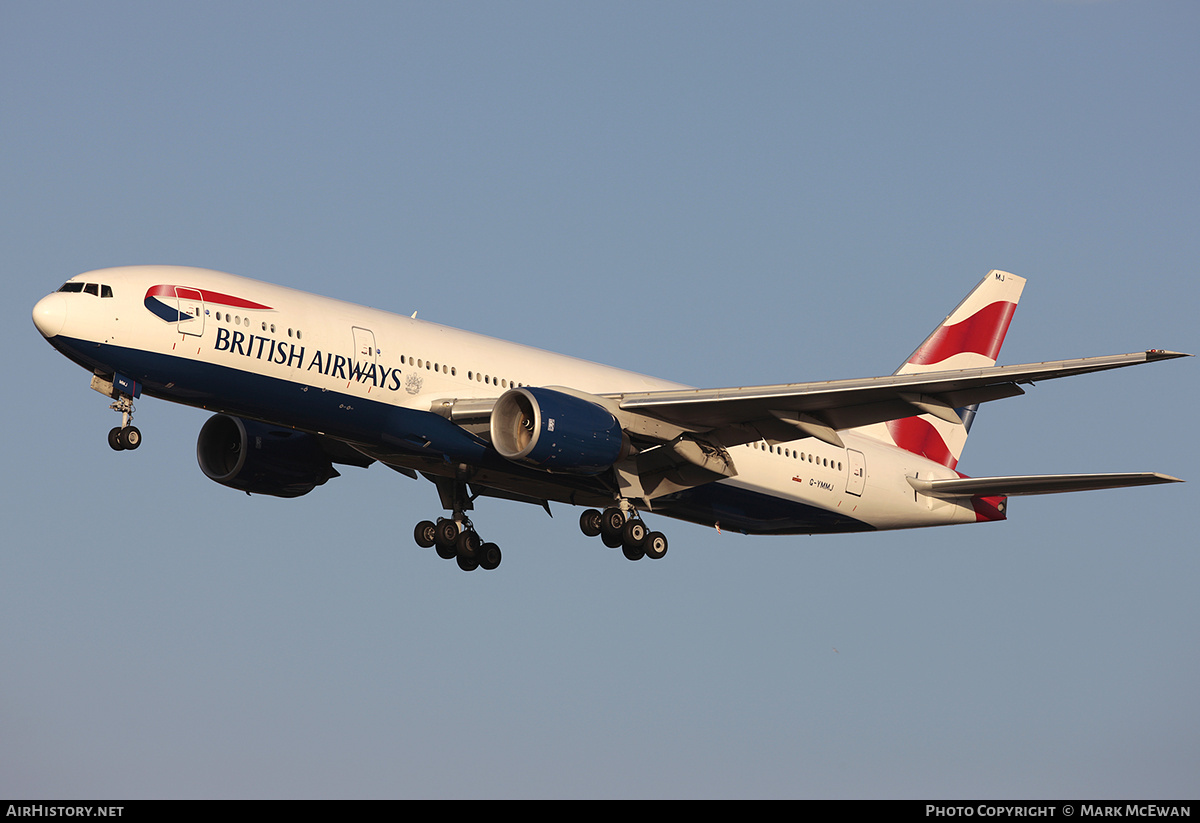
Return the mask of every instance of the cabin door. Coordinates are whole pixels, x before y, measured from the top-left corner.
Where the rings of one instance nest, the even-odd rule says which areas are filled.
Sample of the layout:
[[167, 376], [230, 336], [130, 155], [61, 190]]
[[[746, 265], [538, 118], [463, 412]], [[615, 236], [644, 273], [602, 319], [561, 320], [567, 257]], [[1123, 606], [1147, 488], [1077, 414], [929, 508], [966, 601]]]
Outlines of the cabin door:
[[204, 330], [204, 316], [205, 310], [202, 293], [197, 289], [182, 287], [174, 287], [179, 315], [178, 329], [181, 333], [197, 336], [202, 335]]
[[846, 491], [854, 496], [861, 496], [864, 490], [866, 473], [865, 468], [865, 458], [862, 452], [848, 449], [847, 454], [848, 470]]
[[375, 344], [375, 339], [372, 330], [359, 327], [352, 327], [354, 347], [353, 364], [352, 372], [359, 375], [358, 379], [362, 380], [364, 375], [369, 377], [374, 374], [378, 356], [378, 351]]

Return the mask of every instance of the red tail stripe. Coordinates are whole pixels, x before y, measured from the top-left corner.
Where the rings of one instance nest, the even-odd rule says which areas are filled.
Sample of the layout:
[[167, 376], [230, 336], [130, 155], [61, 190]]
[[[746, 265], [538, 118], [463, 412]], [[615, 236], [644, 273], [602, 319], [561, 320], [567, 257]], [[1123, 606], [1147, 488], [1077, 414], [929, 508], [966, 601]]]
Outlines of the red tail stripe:
[[1017, 304], [1006, 301], [1000, 301], [988, 305], [960, 323], [941, 327], [928, 338], [908, 361], [912, 365], [926, 365], [940, 362], [958, 353], [969, 352], [984, 355], [994, 361], [998, 355]]
[[970, 499], [976, 515], [976, 522], [1006, 521], [1007, 496], [989, 496], [985, 497], [977, 496]]
[[937, 429], [928, 422], [918, 417], [910, 417], [897, 420], [888, 421], [886, 425], [895, 443], [904, 450], [924, 456], [953, 469], [957, 463], [957, 459], [950, 451]]

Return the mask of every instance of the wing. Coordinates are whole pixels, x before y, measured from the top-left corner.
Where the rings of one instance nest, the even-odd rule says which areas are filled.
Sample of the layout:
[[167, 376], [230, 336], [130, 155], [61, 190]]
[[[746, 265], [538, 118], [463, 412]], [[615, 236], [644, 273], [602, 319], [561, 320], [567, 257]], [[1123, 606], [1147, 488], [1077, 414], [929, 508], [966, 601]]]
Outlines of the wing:
[[[890, 375], [883, 377], [735, 388], [657, 391], [621, 394], [614, 397], [623, 412], [650, 416], [694, 432], [721, 431], [723, 443], [731, 445], [764, 437], [781, 442], [811, 435], [841, 447], [836, 431], [928, 413], [954, 423], [960, 420], [955, 410], [978, 403], [1023, 394], [1023, 384], [1187, 356], [1176, 351], [1150, 350], [1143, 352], [1019, 365]], [[737, 436], [738, 428], [744, 431], [744, 439]]]

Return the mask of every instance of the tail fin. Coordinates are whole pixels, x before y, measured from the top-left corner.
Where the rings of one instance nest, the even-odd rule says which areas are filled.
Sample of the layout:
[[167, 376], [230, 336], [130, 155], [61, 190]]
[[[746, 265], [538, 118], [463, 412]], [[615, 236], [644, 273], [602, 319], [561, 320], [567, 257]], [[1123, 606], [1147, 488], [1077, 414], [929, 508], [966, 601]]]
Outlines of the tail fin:
[[[993, 269], [986, 276], [905, 361], [894, 373], [898, 375], [947, 370], [977, 368], [994, 366], [1025, 283], [1025, 278]], [[977, 407], [973, 405], [956, 410], [961, 422], [953, 423], [929, 414], [895, 420], [862, 428], [862, 432], [954, 468], [962, 453]]]

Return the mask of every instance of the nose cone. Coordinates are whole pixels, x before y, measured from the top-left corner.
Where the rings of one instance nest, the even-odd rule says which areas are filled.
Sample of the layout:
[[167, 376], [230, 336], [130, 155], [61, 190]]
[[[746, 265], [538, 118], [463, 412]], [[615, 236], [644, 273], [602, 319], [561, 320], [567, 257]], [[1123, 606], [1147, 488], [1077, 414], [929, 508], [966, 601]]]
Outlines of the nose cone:
[[67, 312], [67, 303], [63, 294], [57, 293], [52, 293], [39, 301], [34, 307], [32, 317], [35, 325], [43, 336], [51, 339], [60, 333], [65, 323]]

